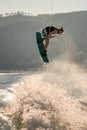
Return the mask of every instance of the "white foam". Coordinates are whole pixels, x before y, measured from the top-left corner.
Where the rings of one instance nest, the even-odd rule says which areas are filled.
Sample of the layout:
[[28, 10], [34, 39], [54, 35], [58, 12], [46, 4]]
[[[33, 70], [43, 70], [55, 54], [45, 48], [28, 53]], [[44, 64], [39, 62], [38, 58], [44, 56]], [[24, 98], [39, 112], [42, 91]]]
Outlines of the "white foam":
[[[24, 125], [26, 130], [29, 129], [41, 130], [46, 129], [46, 130], [55, 129], [65, 129], [70, 130], [68, 129], [75, 130], [85, 130], [87, 127], [87, 105], [86, 107], [87, 101], [87, 96], [86, 98], [87, 92], [87, 82], [86, 77], [87, 79], [87, 74], [77, 65], [73, 63], [69, 62], [65, 63], [62, 59], [62, 61], [57, 61], [53, 62], [45, 67], [44, 69], [38, 72], [33, 73], [29, 75], [24, 75], [21, 81], [13, 85], [14, 90], [13, 88], [12, 90], [13, 94], [16, 97], [14, 101], [10, 103], [10, 107], [9, 106], [4, 110], [8, 117], [8, 115], [14, 115], [11, 117], [17, 117]], [[8, 100], [12, 99], [11, 95], [5, 93], [5, 97], [6, 96], [4, 100], [8, 99]], [[17, 125], [19, 124], [15, 124], [15, 126]], [[10, 112], [9, 109], [9, 107], [10, 108]]]

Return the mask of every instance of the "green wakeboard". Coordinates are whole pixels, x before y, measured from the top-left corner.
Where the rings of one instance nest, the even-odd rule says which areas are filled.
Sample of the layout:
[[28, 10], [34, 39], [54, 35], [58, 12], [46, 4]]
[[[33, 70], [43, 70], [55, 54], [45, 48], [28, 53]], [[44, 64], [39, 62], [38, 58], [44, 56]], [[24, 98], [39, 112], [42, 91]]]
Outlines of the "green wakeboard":
[[42, 53], [44, 49], [44, 44], [41, 40], [41, 42], [37, 42], [42, 39], [41, 34], [40, 32], [36, 32], [36, 36], [37, 44], [39, 51], [40, 54], [43, 60], [43, 61], [48, 63], [49, 61], [48, 57], [46, 56], [48, 55], [44, 56], [40, 53]]

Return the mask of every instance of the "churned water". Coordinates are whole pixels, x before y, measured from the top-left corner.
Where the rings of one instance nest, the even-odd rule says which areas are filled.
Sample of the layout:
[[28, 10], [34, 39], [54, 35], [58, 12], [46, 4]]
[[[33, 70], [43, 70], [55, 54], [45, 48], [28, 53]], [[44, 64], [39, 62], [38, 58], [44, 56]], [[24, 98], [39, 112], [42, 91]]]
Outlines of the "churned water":
[[0, 130], [87, 130], [87, 73], [84, 71], [78, 66], [76, 64], [62, 61], [54, 61], [56, 62], [52, 62], [48, 65], [43, 66], [43, 69], [33, 72], [29, 72], [7, 73], [1, 73], [0, 76]]

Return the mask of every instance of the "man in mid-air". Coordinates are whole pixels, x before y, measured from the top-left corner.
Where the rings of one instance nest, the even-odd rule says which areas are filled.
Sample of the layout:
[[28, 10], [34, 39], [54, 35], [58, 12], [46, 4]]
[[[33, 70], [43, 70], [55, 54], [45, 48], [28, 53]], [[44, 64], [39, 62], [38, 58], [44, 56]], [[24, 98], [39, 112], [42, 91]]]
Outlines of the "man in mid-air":
[[53, 35], [58, 34], [62, 34], [64, 31], [63, 27], [59, 28], [59, 29], [53, 26], [49, 26], [45, 27], [42, 31], [42, 38], [43, 40], [41, 41], [45, 41], [44, 49], [42, 53], [40, 53], [44, 56], [48, 55], [47, 54], [47, 50], [49, 43], [49, 39], [56, 36]]

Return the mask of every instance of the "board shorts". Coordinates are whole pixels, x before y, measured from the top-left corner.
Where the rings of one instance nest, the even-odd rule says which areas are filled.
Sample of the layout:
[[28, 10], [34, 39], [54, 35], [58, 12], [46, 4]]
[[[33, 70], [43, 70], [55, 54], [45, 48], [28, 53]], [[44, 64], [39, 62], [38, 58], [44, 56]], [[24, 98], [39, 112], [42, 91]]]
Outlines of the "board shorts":
[[44, 39], [48, 39], [48, 37], [46, 29], [43, 29], [42, 32], [42, 36]]

